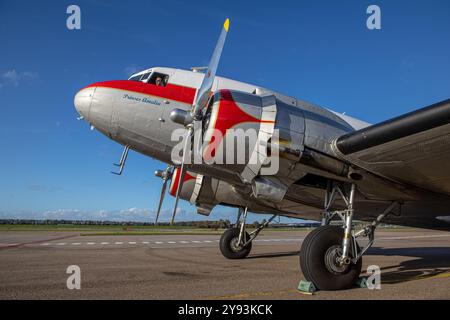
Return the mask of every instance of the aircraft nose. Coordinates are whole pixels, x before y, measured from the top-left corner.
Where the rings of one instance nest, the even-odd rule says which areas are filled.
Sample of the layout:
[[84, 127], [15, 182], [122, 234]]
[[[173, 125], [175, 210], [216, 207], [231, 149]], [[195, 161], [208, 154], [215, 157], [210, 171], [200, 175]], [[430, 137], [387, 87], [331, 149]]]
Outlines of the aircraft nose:
[[95, 89], [94, 87], [91, 87], [80, 90], [75, 96], [74, 101], [75, 108], [80, 115], [86, 119], [89, 117], [90, 106], [92, 101]]

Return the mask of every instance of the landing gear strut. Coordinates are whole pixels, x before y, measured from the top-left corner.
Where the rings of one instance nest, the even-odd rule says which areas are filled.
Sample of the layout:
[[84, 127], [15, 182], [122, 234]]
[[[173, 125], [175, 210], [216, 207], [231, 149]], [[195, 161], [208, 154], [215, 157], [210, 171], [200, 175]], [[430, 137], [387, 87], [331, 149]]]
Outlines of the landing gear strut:
[[[325, 208], [322, 221], [322, 226], [309, 233], [302, 244], [300, 252], [300, 267], [306, 279], [314, 284], [318, 289], [325, 290], [338, 290], [350, 288], [354, 285], [360, 274], [362, 265], [362, 256], [372, 245], [374, 241], [374, 233], [376, 228], [385, 216], [391, 213], [398, 202], [393, 202], [370, 224], [357, 231], [353, 230], [353, 208], [356, 186], [352, 183], [349, 193], [346, 194], [341, 184], [333, 183], [328, 183], [327, 192], [325, 198]], [[337, 196], [340, 196], [347, 206], [346, 210], [336, 210], [332, 211], [331, 208]], [[340, 216], [342, 222], [342, 226], [330, 225], [331, 220], [336, 216]], [[356, 239], [360, 237], [367, 237], [369, 240], [367, 245], [360, 247]]]
[[248, 208], [239, 208], [237, 220], [235, 226], [225, 231], [221, 236], [219, 244], [220, 250], [224, 257], [231, 259], [242, 259], [248, 256], [251, 250], [252, 246], [252, 242], [256, 237], [277, 215], [274, 215], [268, 220], [266, 222], [250, 233], [246, 232], [246, 221], [248, 213]]

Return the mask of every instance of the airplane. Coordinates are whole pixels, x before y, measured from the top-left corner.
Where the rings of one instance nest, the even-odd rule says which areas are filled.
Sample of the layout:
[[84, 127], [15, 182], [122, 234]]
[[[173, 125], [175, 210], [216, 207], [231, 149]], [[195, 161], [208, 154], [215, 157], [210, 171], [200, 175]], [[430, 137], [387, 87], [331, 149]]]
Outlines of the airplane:
[[[222, 234], [219, 245], [221, 253], [228, 259], [243, 259], [250, 254], [253, 239], [277, 216], [282, 216], [320, 221], [321, 225], [309, 233], [302, 243], [299, 256], [301, 269], [305, 278], [321, 290], [339, 290], [352, 287], [359, 277], [362, 265], [362, 257], [373, 244], [377, 227], [382, 223], [450, 231], [450, 165], [450, 114], [450, 99], [374, 125], [308, 102], [285, 95], [263, 87], [218, 76], [216, 74], [229, 26], [228, 18], [224, 24], [208, 67], [188, 70], [162, 67], [155, 67], [133, 74], [129, 79], [98, 82], [87, 86], [75, 94], [74, 103], [79, 116], [106, 136], [124, 146], [117, 174], [121, 174], [130, 149], [169, 164], [166, 168], [155, 173], [163, 182], [156, 220], [156, 225], [169, 181], [169, 193], [176, 198], [171, 222], [175, 219], [179, 198], [186, 200], [197, 207], [197, 213], [208, 216], [216, 205], [222, 205], [237, 208], [237, 222]], [[192, 160], [196, 140], [215, 150], [233, 140], [232, 129], [253, 130], [257, 138], [246, 140], [244, 145], [249, 154], [243, 161], [228, 163], [197, 163]], [[247, 212], [272, 214], [271, 218], [250, 233], [246, 229]], [[184, 134], [175, 142], [172, 134], [178, 130]], [[275, 159], [278, 163], [277, 170], [267, 173]], [[178, 159], [173, 157], [174, 148], [179, 148]], [[363, 226], [354, 224], [356, 219], [363, 222]], [[218, 131], [222, 137], [214, 136]]]

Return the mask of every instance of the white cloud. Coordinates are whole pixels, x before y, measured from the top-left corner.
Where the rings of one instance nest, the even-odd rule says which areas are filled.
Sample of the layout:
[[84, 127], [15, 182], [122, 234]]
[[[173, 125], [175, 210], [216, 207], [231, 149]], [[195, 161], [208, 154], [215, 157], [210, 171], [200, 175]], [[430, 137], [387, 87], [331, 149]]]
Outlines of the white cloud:
[[33, 72], [28, 71], [22, 72], [18, 72], [14, 69], [3, 72], [0, 76], [0, 88], [10, 85], [15, 87], [19, 86], [21, 82], [26, 81], [30, 81], [35, 79], [38, 78], [38, 74]]

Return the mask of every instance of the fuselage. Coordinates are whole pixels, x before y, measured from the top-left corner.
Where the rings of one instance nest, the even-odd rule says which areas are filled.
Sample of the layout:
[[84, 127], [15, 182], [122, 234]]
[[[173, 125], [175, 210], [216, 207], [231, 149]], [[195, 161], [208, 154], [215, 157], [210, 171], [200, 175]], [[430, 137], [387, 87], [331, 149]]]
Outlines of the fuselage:
[[[95, 128], [110, 138], [138, 152], [169, 164], [173, 164], [172, 150], [179, 141], [171, 135], [178, 129], [184, 129], [183, 125], [171, 121], [170, 114], [175, 109], [190, 110], [204, 76], [203, 73], [170, 68], [155, 67], [135, 74], [130, 79], [99, 82], [89, 85], [78, 92], [75, 97], [75, 106], [80, 115]], [[339, 136], [369, 125], [364, 122], [313, 104], [258, 86], [221, 77], [216, 77], [211, 91], [229, 95], [234, 109], [219, 107], [221, 114], [215, 115], [227, 123], [223, 131], [236, 127], [261, 129], [260, 124], [247, 119], [253, 111], [255, 117], [261, 117], [260, 107], [251, 106], [250, 100], [260, 101], [270, 95], [276, 102], [276, 115], [273, 120], [273, 128], [279, 132], [279, 140], [283, 147], [300, 153], [306, 148], [333, 157], [332, 143]], [[200, 165], [189, 167], [193, 172], [213, 177], [225, 183], [225, 191], [216, 192], [216, 203], [241, 207], [243, 203], [255, 212], [277, 212], [282, 214], [317, 219], [322, 209], [324, 190], [307, 187], [293, 186], [280, 203], [275, 204], [270, 201], [254, 199], [244, 184], [242, 190], [235, 189], [244, 179], [235, 172], [244, 169], [251, 173], [248, 167], [233, 167], [228, 171], [219, 166]], [[305, 166], [298, 164], [298, 158], [282, 157], [280, 159], [279, 169], [274, 181], [283, 188], [292, 185], [308, 173]], [[255, 178], [256, 174], [250, 176], [249, 180]], [[298, 201], [306, 198], [308, 201]]]
[[[141, 75], [149, 75], [143, 80], [123, 80], [99, 82], [88, 86], [78, 92], [75, 98], [75, 105], [81, 116], [98, 130], [114, 140], [139, 152], [167, 163], [171, 162], [170, 155], [173, 147], [177, 142], [170, 139], [175, 129], [183, 127], [169, 120], [170, 111], [177, 108], [187, 110], [191, 108], [197, 91], [203, 78], [203, 73], [177, 69], [156, 67], [141, 72], [131, 77], [137, 79]], [[216, 77], [213, 87], [213, 91], [224, 89], [235, 90], [253, 94], [273, 94], [281, 102], [276, 121], [278, 126], [284, 129], [299, 133], [298, 138], [303, 141], [291, 141], [297, 145], [304, 144], [330, 154], [330, 144], [334, 138], [348, 132], [362, 128], [368, 124], [362, 121], [343, 115], [304, 101], [258, 86], [221, 77]], [[166, 77], [164, 86], [148, 83], [154, 74]], [[289, 121], [297, 116], [301, 123]]]
[[[340, 158], [334, 149], [337, 138], [344, 134], [366, 127], [370, 124], [310, 103], [262, 87], [217, 76], [212, 87], [213, 94], [206, 109], [215, 109], [207, 122], [209, 127], [226, 131], [232, 128], [253, 128], [270, 139], [273, 131], [279, 132], [279, 146], [287, 152], [280, 154], [279, 171], [269, 176], [261, 176], [261, 165], [255, 169], [248, 165], [240, 166], [195, 165], [188, 167], [192, 174], [182, 198], [196, 205], [199, 213], [208, 215], [214, 206], [219, 204], [247, 208], [252, 212], [273, 213], [294, 217], [319, 220], [322, 211], [327, 179], [348, 182], [353, 179], [351, 166]], [[187, 129], [183, 125], [171, 120], [170, 115], [176, 109], [190, 111], [203, 78], [203, 73], [171, 68], [154, 67], [138, 73], [126, 80], [97, 82], [82, 89], [76, 94], [74, 103], [79, 114], [96, 129], [115, 141], [136, 151], [169, 164], [174, 164], [172, 153], [179, 141], [172, 136], [175, 131]], [[387, 200], [399, 199], [406, 202], [402, 208], [402, 218], [391, 216], [384, 219], [389, 223], [422, 227], [439, 228], [432, 218], [447, 211], [447, 199], [443, 199], [409, 186], [395, 185], [390, 181], [364, 171], [365, 179], [358, 183], [357, 215], [361, 220], [369, 219], [386, 205]], [[345, 205], [338, 200], [336, 209]], [[434, 211], [427, 210], [433, 205]]]

